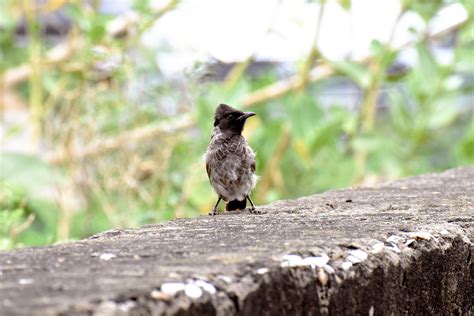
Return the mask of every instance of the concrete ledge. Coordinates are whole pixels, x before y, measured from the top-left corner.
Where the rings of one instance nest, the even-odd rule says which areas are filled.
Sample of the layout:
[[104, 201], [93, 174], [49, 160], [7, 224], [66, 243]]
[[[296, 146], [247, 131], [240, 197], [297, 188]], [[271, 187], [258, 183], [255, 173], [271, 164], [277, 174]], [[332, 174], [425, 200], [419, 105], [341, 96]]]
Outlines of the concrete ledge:
[[35, 247], [0, 253], [0, 315], [309, 315], [405, 315], [425, 314], [472, 315], [474, 291], [473, 239], [474, 235], [474, 166], [387, 183], [378, 187], [339, 190], [294, 200], [280, 201], [261, 207], [263, 215], [253, 215], [245, 212], [191, 219], [182, 219], [134, 229], [108, 231], [83, 241], [47, 247]]

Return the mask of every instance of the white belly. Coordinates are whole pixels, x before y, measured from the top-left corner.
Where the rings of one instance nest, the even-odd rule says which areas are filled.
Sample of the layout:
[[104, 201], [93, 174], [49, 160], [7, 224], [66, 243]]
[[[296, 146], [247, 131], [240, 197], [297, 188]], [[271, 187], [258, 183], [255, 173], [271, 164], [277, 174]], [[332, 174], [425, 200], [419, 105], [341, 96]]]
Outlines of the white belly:
[[251, 170], [249, 166], [243, 166], [238, 159], [228, 159], [232, 157], [229, 157], [220, 162], [217, 167], [212, 168], [210, 175], [210, 181], [213, 188], [218, 195], [223, 197], [224, 201], [241, 200], [248, 196], [256, 184], [256, 177]]

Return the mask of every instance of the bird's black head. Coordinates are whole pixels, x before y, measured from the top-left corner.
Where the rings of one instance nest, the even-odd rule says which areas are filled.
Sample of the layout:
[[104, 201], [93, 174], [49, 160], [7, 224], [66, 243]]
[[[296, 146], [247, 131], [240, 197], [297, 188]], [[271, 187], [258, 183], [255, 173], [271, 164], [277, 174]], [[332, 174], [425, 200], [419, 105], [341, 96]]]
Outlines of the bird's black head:
[[222, 131], [226, 131], [233, 132], [239, 134], [242, 132], [245, 122], [247, 118], [256, 115], [252, 112], [243, 112], [233, 108], [225, 104], [220, 104], [217, 108], [215, 113], [215, 117], [214, 126], [218, 126]]

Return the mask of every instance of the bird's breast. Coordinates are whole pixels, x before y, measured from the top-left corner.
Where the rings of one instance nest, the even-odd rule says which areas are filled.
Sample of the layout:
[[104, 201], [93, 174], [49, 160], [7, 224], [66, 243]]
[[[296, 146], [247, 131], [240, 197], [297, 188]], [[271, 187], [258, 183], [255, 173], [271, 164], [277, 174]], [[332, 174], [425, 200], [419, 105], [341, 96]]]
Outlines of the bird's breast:
[[209, 171], [209, 177], [211, 184], [218, 195], [222, 196], [226, 200], [241, 199], [250, 194], [250, 191], [255, 187], [256, 179], [252, 167], [255, 163], [255, 155], [253, 151], [242, 136], [229, 138], [219, 137], [219, 135], [213, 135], [206, 156], [206, 161]]

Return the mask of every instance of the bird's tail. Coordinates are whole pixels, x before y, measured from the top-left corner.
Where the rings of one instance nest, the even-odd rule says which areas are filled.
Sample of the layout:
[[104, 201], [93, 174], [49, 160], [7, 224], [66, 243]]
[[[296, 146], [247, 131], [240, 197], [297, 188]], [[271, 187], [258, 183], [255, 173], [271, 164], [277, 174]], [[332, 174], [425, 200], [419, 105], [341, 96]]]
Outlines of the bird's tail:
[[242, 210], [246, 208], [246, 198], [242, 199], [244, 200], [235, 200], [229, 201], [226, 205], [226, 209], [227, 211]]

